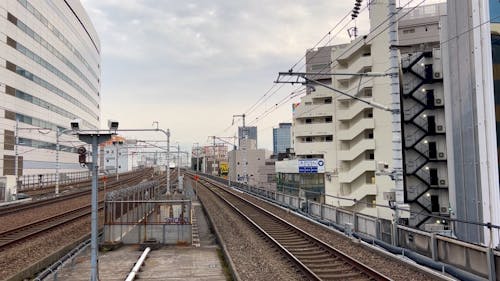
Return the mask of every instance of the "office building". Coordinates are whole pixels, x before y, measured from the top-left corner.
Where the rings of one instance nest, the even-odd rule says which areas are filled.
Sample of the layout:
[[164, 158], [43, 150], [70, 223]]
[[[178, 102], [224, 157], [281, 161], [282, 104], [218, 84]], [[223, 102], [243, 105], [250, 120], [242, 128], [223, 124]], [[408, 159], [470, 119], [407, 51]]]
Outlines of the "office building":
[[[81, 170], [76, 152], [77, 139], [68, 135], [70, 121], [77, 118], [81, 119], [80, 129], [97, 129], [100, 121], [100, 42], [92, 23], [80, 2], [75, 0], [65, 1], [5, 0], [0, 2], [0, 31], [1, 35], [0, 46], [0, 102], [2, 106], [0, 110], [0, 138], [3, 143], [0, 147], [0, 175], [15, 175], [15, 166], [19, 167], [17, 175], [54, 173], [56, 165], [56, 134], [61, 134], [59, 160], [61, 173]], [[18, 137], [17, 153], [18, 165], [16, 165], [16, 133]]]
[[259, 169], [262, 170], [262, 166], [266, 166], [266, 159], [270, 156], [270, 152], [268, 152], [264, 149], [250, 149], [248, 150], [233, 150], [228, 152], [229, 160], [229, 177], [231, 181], [235, 182], [246, 183], [253, 186], [257, 186], [260, 180]]
[[238, 144], [240, 148], [253, 149], [257, 149], [257, 127], [253, 126], [254, 127], [250, 127], [246, 126], [247, 127], [239, 127], [238, 130]]
[[278, 128], [273, 128], [273, 153], [274, 155], [278, 155], [280, 153], [286, 153], [286, 150], [292, 147], [292, 143], [291, 142], [292, 138], [291, 131], [292, 127], [292, 123], [280, 123]]

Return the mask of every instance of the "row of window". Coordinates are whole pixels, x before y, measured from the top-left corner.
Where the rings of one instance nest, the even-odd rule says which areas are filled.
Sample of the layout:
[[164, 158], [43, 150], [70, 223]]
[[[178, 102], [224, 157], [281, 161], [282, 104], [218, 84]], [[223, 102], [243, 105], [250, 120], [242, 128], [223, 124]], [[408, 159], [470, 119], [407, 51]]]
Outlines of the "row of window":
[[47, 129], [49, 129], [53, 131], [62, 131], [67, 129], [63, 127], [61, 127], [48, 121], [25, 115], [17, 113], [15, 113], [15, 119], [11, 118], [12, 114], [8, 114], [11, 112], [5, 111], [5, 115], [6, 119], [16, 120], [16, 119], [23, 123], [31, 125], [37, 127]]
[[[18, 141], [18, 145], [31, 147], [39, 149], [42, 149], [57, 150], [57, 145], [53, 143], [25, 138], [19, 138]], [[59, 151], [71, 152], [72, 153], [77, 153], [77, 148], [63, 145], [59, 145]]]
[[94, 100], [90, 94], [74, 81], [51, 64], [27, 48], [9, 37], [7, 38], [8, 45], [14, 48], [32, 60], [51, 72], [69, 84], [75, 89], [87, 98], [90, 102], [96, 106], [98, 106], [98, 102]]
[[[76, 119], [80, 117], [55, 105], [37, 97], [31, 95], [22, 91], [18, 90], [6, 85], [6, 93], [12, 95], [25, 101], [29, 102], [33, 104], [49, 110], [69, 119]], [[95, 126], [84, 120], [81, 121], [86, 129], [87, 128], [97, 129]]]
[[16, 65], [8, 61], [6, 63], [6, 68], [34, 82], [48, 90], [54, 93], [68, 101], [77, 106], [98, 120], [99, 120], [99, 116], [78, 100], [45, 80], [28, 71], [23, 68]]
[[333, 135], [326, 135], [328, 136], [323, 136], [307, 137], [297, 138], [303, 142], [309, 143], [312, 142], [332, 142], [333, 140]]
[[81, 79], [85, 81], [88, 86], [95, 92], [99, 95], [97, 90], [86, 76], [68, 59], [47, 41], [25, 24], [10, 13], [8, 13], [8, 20], [15, 25], [27, 35], [29, 36], [38, 43], [44, 47], [55, 56], [65, 64], [77, 74]]
[[83, 63], [96, 79], [99, 79], [98, 76], [90, 66], [83, 56], [79, 52], [64, 36], [61, 32], [58, 31], [56, 27], [49, 22], [41, 13], [26, 0], [18, 0], [19, 3], [24, 7], [31, 13], [58, 38], [62, 42], [67, 46], [69, 50], [71, 50], [78, 59]]

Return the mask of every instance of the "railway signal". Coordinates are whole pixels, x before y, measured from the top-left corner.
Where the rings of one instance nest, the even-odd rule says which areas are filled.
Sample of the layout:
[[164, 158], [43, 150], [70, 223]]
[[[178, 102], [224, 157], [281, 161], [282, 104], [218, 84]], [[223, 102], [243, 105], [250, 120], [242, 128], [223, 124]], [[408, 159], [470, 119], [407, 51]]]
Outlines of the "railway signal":
[[80, 164], [82, 167], [86, 166], [87, 162], [86, 161], [87, 152], [85, 148], [86, 147], [80, 146], [77, 151], [78, 155], [78, 159]]

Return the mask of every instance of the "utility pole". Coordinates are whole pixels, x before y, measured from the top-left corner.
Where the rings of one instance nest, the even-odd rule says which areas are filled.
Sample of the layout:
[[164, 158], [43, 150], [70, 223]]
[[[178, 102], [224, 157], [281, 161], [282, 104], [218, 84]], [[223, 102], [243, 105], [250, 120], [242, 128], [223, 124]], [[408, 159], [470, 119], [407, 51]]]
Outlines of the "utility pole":
[[178, 142], [177, 145], [178, 143], [177, 148], [177, 164], [178, 168], [177, 166], [178, 175], [177, 175], [179, 179], [179, 181], [181, 176], [180, 169], [180, 160], [181, 162], [180, 155], [180, 145]]
[[216, 175], [216, 150], [215, 135], [213, 138], [213, 154], [212, 171], [212, 175]]
[[119, 164], [118, 155], [119, 150], [118, 145], [118, 141], [116, 141], [114, 142], [115, 150], [115, 167], [116, 177], [116, 181], [120, 180], [119, 179], [119, 175], [118, 164]]
[[19, 131], [19, 118], [16, 117], [15, 134], [15, 161], [14, 166], [15, 172], [14, 170], [15, 180], [15, 190], [14, 188], [16, 198], [15, 199], [17, 200], [18, 179], [18, 163], [19, 155], [18, 151], [19, 137], [18, 135]]
[[197, 166], [198, 172], [201, 172], [200, 161], [198, 160], [200, 160], [199, 156], [200, 156], [199, 144], [197, 142]]
[[78, 136], [81, 141], [88, 143], [92, 145], [92, 161], [89, 165], [89, 169], [92, 173], [92, 180], [91, 203], [91, 281], [99, 281], [98, 272], [98, 223], [97, 219], [98, 205], [98, 164], [97, 166], [99, 144], [105, 141], [109, 140], [114, 133], [101, 133], [98, 131], [94, 133], [82, 133], [78, 132]]
[[245, 124], [245, 114], [240, 114], [242, 115], [233, 115], [233, 125], [234, 123], [234, 117], [241, 117], [242, 119], [243, 126], [242, 128], [243, 136], [245, 140], [245, 144], [244, 147], [240, 145], [240, 146], [243, 150], [243, 172], [244, 182], [246, 185], [248, 181], [247, 176], [247, 163], [248, 137], [247, 130]]

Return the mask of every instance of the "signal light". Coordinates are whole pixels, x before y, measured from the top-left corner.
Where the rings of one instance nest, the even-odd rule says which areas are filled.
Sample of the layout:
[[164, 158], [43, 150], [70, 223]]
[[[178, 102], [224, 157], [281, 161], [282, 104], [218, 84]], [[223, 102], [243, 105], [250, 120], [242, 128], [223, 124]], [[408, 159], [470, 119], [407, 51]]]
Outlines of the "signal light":
[[78, 148], [77, 153], [79, 154], [78, 157], [79, 163], [82, 165], [80, 166], [84, 166], [88, 163], [86, 161], [87, 152], [85, 148], [85, 147], [82, 146]]

